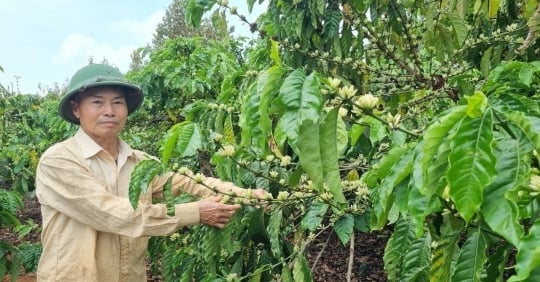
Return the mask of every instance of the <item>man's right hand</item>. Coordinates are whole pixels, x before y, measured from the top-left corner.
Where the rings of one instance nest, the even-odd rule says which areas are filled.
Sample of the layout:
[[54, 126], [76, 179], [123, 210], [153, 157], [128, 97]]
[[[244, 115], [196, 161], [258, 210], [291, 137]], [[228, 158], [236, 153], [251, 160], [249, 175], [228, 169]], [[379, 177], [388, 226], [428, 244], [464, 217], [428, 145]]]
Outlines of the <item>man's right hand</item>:
[[223, 228], [234, 214], [241, 206], [237, 204], [233, 205], [226, 204], [220, 203], [222, 196], [218, 195], [210, 198], [201, 200], [197, 202], [199, 207], [200, 219], [200, 223], [220, 228]]

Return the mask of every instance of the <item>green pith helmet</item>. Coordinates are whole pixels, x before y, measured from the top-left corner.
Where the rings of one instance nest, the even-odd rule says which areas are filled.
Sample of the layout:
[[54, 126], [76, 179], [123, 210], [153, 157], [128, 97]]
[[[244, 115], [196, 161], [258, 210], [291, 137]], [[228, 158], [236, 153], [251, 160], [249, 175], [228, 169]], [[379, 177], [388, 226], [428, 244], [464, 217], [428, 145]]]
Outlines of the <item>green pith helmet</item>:
[[141, 104], [143, 100], [143, 94], [139, 86], [128, 82], [118, 69], [105, 64], [90, 64], [78, 70], [72, 77], [68, 86], [67, 92], [61, 101], [59, 107], [59, 113], [62, 118], [74, 124], [80, 124], [79, 119], [74, 116], [71, 106], [71, 100], [78, 94], [92, 87], [105, 86], [118, 86], [124, 89], [126, 96], [126, 100], [128, 111], [128, 115], [135, 111]]

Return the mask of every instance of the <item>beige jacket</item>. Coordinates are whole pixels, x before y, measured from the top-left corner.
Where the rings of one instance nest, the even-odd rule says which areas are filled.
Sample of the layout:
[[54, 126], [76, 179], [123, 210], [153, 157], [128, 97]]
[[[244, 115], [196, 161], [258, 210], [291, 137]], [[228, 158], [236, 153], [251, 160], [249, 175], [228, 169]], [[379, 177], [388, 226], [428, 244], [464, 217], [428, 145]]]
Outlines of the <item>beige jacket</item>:
[[[146, 194], [142, 194], [138, 208], [134, 211], [128, 199], [128, 190], [131, 174], [138, 162], [149, 157], [144, 153], [130, 148], [125, 142], [121, 141], [117, 162], [86, 134], [81, 128], [74, 137], [54, 145], [43, 154], [38, 165], [36, 177], [36, 193], [41, 206], [43, 221], [42, 239], [43, 251], [38, 268], [38, 281], [146, 281], [145, 255], [149, 236], [157, 236], [171, 234], [181, 227], [199, 223], [199, 212], [197, 203], [179, 204], [175, 206], [176, 213], [174, 217], [167, 216], [165, 204], [152, 204], [152, 197], [161, 196], [162, 188], [166, 181], [165, 177], [155, 178]], [[173, 178], [173, 193], [181, 189], [192, 194], [205, 197], [214, 194], [209, 189], [193, 182], [187, 177], [176, 174]], [[204, 183], [223, 191], [232, 191], [241, 194], [244, 190], [235, 186], [231, 183], [208, 177]]]

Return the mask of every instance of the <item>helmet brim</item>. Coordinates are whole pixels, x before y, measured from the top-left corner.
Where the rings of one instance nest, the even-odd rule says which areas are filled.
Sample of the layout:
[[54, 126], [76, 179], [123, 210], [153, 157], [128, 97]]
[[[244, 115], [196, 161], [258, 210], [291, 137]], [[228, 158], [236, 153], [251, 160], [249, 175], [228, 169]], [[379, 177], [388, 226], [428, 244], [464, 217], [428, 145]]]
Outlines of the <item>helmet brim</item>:
[[107, 81], [95, 81], [87, 85], [84, 85], [67, 93], [66, 94], [61, 101], [59, 107], [59, 114], [62, 118], [71, 123], [77, 125], [81, 124], [79, 120], [73, 113], [71, 102], [75, 96], [89, 89], [101, 86], [118, 86], [124, 89], [128, 111], [128, 115], [129, 115], [137, 110], [143, 102], [144, 96], [139, 86], [132, 84], [126, 82], [121, 80], [115, 81]]

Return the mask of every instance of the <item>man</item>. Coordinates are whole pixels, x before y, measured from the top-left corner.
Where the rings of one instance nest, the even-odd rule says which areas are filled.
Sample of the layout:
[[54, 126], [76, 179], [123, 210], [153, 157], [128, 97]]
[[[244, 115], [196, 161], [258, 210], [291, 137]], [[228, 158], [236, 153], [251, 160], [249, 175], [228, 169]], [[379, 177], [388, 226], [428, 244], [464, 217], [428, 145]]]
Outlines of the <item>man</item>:
[[[37, 273], [39, 281], [146, 281], [145, 255], [148, 237], [171, 234], [182, 227], [199, 223], [222, 228], [240, 206], [220, 203], [221, 197], [217, 196], [208, 188], [192, 181], [188, 177], [177, 174], [173, 176], [173, 189], [176, 193], [180, 189], [207, 199], [175, 206], [175, 216], [167, 216], [166, 206], [152, 203], [152, 198], [162, 195], [162, 188], [171, 174], [154, 178], [147, 193], [142, 195], [137, 209], [133, 209], [128, 199], [128, 190], [131, 173], [139, 162], [150, 157], [143, 152], [132, 149], [118, 137], [125, 125], [127, 116], [135, 111], [143, 102], [143, 95], [139, 87], [128, 82], [116, 68], [101, 64], [90, 64], [77, 71], [70, 81], [66, 95], [61, 101], [59, 107], [60, 116], [70, 122], [80, 126], [75, 136], [52, 146], [43, 154], [37, 167], [36, 182], [36, 193], [41, 205], [43, 220], [42, 240], [43, 250]], [[236, 187], [231, 183], [208, 177], [204, 183], [221, 191], [241, 194], [246, 190]], [[257, 197], [265, 197], [265, 190], [257, 189], [253, 194]]]

